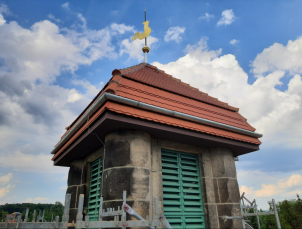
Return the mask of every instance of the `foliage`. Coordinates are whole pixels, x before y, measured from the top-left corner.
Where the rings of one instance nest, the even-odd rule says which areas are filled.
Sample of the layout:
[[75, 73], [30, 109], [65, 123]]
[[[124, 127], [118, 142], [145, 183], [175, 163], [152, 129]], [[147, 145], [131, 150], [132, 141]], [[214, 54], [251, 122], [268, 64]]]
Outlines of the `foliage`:
[[55, 216], [59, 216], [61, 221], [61, 219], [63, 214], [64, 207], [62, 203], [60, 202], [55, 202], [55, 204], [36, 204], [30, 203], [14, 204], [10, 204], [0, 205], [0, 223], [2, 220], [5, 221], [5, 215], [7, 214], [11, 214], [14, 212], [18, 212], [22, 213], [22, 219], [24, 220], [25, 215], [26, 211], [26, 208], [29, 208], [29, 212], [28, 221], [32, 221], [33, 217], [33, 213], [35, 209], [36, 211], [36, 220], [40, 210], [41, 212], [41, 217], [44, 209], [45, 211], [44, 219], [49, 222], [52, 218], [52, 214], [53, 215], [53, 219], [55, 219]]
[[[277, 203], [278, 214], [279, 216], [281, 227], [283, 229], [301, 229], [302, 227], [302, 201], [297, 193], [297, 199], [287, 200], [282, 201]], [[260, 221], [261, 229], [273, 229], [277, 228], [277, 224], [276, 222], [275, 215], [264, 215], [259, 217]], [[258, 226], [257, 219], [254, 215], [254, 217], [249, 217], [250, 222], [249, 224], [255, 229], [259, 229]], [[272, 204], [271, 202], [268, 202], [270, 211], [273, 211]], [[250, 212], [254, 211], [252, 209]], [[262, 209], [261, 212], [263, 212]]]

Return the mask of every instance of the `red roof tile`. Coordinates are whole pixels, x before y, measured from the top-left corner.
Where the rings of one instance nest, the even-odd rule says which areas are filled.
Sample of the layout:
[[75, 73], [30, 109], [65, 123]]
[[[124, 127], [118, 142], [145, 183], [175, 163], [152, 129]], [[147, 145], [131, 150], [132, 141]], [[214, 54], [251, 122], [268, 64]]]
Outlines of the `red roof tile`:
[[[71, 130], [73, 126], [86, 112], [89, 107], [105, 92], [114, 93], [120, 96], [149, 104], [160, 107], [184, 113], [243, 129], [251, 131], [256, 130], [251, 125], [247, 123], [245, 118], [238, 113], [238, 109], [220, 101], [194, 88], [167, 74], [153, 66], [143, 63], [129, 68], [113, 71], [113, 77], [72, 124], [63, 136], [64, 136]], [[233, 132], [224, 130], [177, 118], [163, 115], [140, 109], [107, 101], [93, 116], [86, 125], [90, 125], [105, 109], [139, 118], [202, 132], [209, 134], [251, 143], [258, 145], [262, 143], [256, 138]], [[85, 130], [85, 126], [82, 126], [57, 152], [53, 158], [54, 159]]]
[[107, 102], [106, 108], [111, 111], [139, 118], [170, 125], [205, 133], [218, 136], [250, 143], [259, 145], [262, 143], [256, 138], [225, 130], [220, 129], [202, 124], [180, 119], [173, 117], [168, 116], [161, 114], [154, 113], [150, 111], [144, 110], [134, 107], [130, 107], [126, 105], [122, 104], [118, 104], [113, 102]]
[[147, 85], [142, 84], [138, 82], [125, 78], [120, 81], [119, 89], [114, 94], [131, 99], [167, 109], [176, 111], [217, 122], [222, 123], [233, 126], [250, 131], [256, 130], [250, 126], [242, 117], [239, 113], [208, 104], [200, 101], [185, 97], [166, 91]]
[[159, 88], [188, 97], [220, 107], [234, 111], [238, 111], [238, 108], [230, 106], [226, 103], [220, 101], [200, 91], [196, 88], [192, 87], [188, 84], [181, 82], [181, 80], [175, 78], [168, 74], [163, 71], [157, 69], [157, 67], [145, 63], [141, 63], [141, 64], [127, 68], [123, 69], [117, 69], [112, 72], [113, 75], [119, 74], [121, 75], [155, 87]]
[[59, 149], [53, 157], [52, 160], [54, 160], [86, 129], [86, 127], [93, 123], [105, 110], [109, 110], [114, 112], [131, 116], [138, 118], [169, 125], [192, 130], [208, 134], [227, 138], [254, 144], [259, 145], [261, 144], [261, 141], [256, 138], [225, 130], [185, 120], [160, 114], [154, 113], [150, 111], [144, 110], [138, 108], [116, 103], [115, 102], [107, 101], [89, 120], [86, 124], [79, 129], [64, 145], [64, 146]]

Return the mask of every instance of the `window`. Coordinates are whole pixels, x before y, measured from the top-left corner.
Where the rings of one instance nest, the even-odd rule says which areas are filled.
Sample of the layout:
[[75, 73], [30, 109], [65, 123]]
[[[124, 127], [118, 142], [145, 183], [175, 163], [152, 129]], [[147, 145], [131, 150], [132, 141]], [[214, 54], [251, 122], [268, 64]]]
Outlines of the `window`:
[[98, 215], [100, 203], [100, 189], [101, 187], [100, 180], [102, 176], [102, 158], [100, 158], [91, 163], [91, 170], [90, 183], [90, 187], [88, 205], [88, 210], [89, 220], [92, 221], [97, 221], [98, 219]]
[[198, 228], [200, 229], [205, 228], [205, 221], [200, 180], [198, 161], [197, 155], [162, 149], [162, 168], [163, 188], [164, 210], [164, 214], [167, 219], [173, 228], [173, 229], [180, 228]]

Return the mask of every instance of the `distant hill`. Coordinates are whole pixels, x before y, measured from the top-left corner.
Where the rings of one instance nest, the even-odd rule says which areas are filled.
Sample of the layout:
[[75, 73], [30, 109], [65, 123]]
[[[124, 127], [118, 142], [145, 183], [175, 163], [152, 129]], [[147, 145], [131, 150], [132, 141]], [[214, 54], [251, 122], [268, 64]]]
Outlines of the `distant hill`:
[[64, 207], [62, 203], [61, 202], [57, 202], [54, 204], [45, 204], [37, 203], [39, 204], [29, 203], [22, 203], [10, 204], [0, 205], [0, 221], [5, 221], [5, 215], [7, 214], [11, 214], [14, 212], [18, 212], [22, 213], [22, 219], [24, 219], [26, 211], [26, 208], [29, 208], [29, 217], [28, 221], [32, 221], [33, 215], [34, 210], [36, 210], [36, 215], [38, 215], [40, 210], [41, 212], [41, 216], [44, 209], [45, 210], [45, 214], [44, 218], [46, 221], [50, 221], [53, 213], [53, 217], [58, 216], [60, 217], [60, 221], [63, 214]]

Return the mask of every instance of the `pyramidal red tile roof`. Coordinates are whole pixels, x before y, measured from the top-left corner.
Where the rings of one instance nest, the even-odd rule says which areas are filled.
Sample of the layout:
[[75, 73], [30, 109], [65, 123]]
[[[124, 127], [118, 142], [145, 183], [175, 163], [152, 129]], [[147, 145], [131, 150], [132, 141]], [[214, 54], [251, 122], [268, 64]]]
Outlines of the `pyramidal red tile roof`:
[[184, 96], [194, 99], [226, 109], [233, 111], [238, 111], [239, 109], [231, 106], [226, 103], [220, 101], [216, 98], [212, 97], [205, 93], [200, 91], [196, 88], [195, 88], [168, 74], [154, 66], [144, 63], [142, 63], [137, 65], [123, 69], [115, 69], [112, 73], [112, 75], [121, 75], [134, 80], [159, 88], [178, 94]]
[[[202, 118], [253, 132], [255, 129], [249, 124], [245, 118], [238, 113], [238, 109], [220, 101], [188, 85], [158, 69], [157, 67], [143, 63], [127, 68], [118, 70], [116, 69], [112, 72], [113, 76], [105, 86], [84, 110], [67, 129], [62, 138], [66, 135], [79, 120], [104, 92], [111, 93], [126, 98], [171, 110]], [[94, 118], [89, 119], [89, 123], [93, 121], [107, 109], [119, 113], [136, 117], [138, 118], [180, 127], [222, 137], [250, 143], [260, 145], [261, 143], [257, 137], [252, 137], [230, 131], [227, 131], [197, 123], [144, 110], [125, 105], [118, 105], [114, 102], [106, 102], [107, 105], [103, 105], [93, 116]], [[71, 138], [64, 146], [59, 149], [54, 158], [58, 156], [86, 127], [82, 126]], [[110, 106], [107, 104], [113, 104]]]

